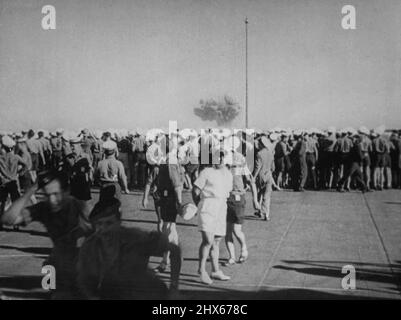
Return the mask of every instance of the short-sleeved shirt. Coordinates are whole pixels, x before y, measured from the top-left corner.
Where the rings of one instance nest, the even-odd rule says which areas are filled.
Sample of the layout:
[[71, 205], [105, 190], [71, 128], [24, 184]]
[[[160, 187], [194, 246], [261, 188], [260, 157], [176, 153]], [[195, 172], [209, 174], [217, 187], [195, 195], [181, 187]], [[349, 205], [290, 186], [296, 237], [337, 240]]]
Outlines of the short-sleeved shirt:
[[0, 185], [3, 184], [13, 181], [16, 181], [18, 178], [18, 166], [21, 164], [25, 166], [27, 166], [25, 162], [21, 157], [17, 155], [12, 152], [9, 152], [2, 155], [0, 155]]
[[228, 198], [231, 191], [233, 187], [233, 177], [230, 171], [225, 167], [217, 169], [210, 167], [201, 171], [199, 175], [194, 184], [197, 187], [202, 191], [201, 198], [215, 198], [224, 199]]
[[118, 160], [113, 157], [110, 157], [103, 160], [99, 161], [97, 169], [96, 174], [102, 182], [115, 182], [122, 181], [126, 179], [126, 176], [124, 168], [122, 162]]
[[231, 167], [230, 170], [233, 177], [233, 187], [231, 193], [234, 194], [243, 194], [245, 193], [245, 189], [244, 176], [250, 177], [251, 173], [248, 167], [244, 156], [238, 152], [234, 152], [233, 155], [233, 162]]
[[188, 146], [189, 162], [193, 164], [198, 164], [199, 162], [199, 154], [200, 148], [199, 143], [199, 139], [195, 139], [188, 142]]
[[152, 143], [147, 150], [146, 155], [147, 162], [151, 165], [156, 165], [161, 163], [161, 162], [164, 157], [164, 155], [160, 146], [161, 145], [155, 144], [157, 143]]
[[41, 143], [42, 147], [43, 150], [51, 152], [52, 150], [51, 145], [49, 140], [44, 137], [40, 138], [37, 140]]
[[37, 154], [43, 152], [43, 147], [40, 141], [36, 139], [32, 138], [31, 138], [26, 141], [26, 142], [28, 149], [30, 153]]
[[21, 151], [19, 154], [19, 155], [25, 163], [26, 165], [25, 171], [30, 171], [32, 168], [32, 159], [30, 153], [27, 151]]
[[132, 147], [132, 151], [135, 152], [144, 152], [145, 150], [145, 138], [143, 136], [133, 137]]

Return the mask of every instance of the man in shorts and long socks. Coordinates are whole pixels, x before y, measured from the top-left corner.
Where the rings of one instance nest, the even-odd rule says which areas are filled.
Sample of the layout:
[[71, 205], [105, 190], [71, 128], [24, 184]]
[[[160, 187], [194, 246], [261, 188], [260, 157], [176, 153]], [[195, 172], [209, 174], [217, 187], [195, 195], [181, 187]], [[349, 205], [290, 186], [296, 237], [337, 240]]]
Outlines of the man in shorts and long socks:
[[[225, 239], [228, 252], [229, 252], [229, 259], [225, 266], [233, 265], [237, 262], [242, 263], [246, 261], [248, 257], [248, 253], [245, 235], [242, 229], [242, 226], [244, 221], [246, 201], [245, 197], [246, 193], [246, 184], [250, 185], [253, 197], [253, 203], [256, 210], [260, 208], [258, 203], [256, 186], [254, 180], [248, 167], [244, 156], [238, 152], [238, 149], [241, 144], [240, 138], [234, 136], [228, 139], [227, 143], [229, 148], [228, 153], [225, 158], [225, 164], [228, 165], [233, 176], [233, 188], [227, 201], [227, 230]], [[241, 248], [241, 252], [238, 262], [236, 259], [234, 241], [234, 236], [239, 241]]]

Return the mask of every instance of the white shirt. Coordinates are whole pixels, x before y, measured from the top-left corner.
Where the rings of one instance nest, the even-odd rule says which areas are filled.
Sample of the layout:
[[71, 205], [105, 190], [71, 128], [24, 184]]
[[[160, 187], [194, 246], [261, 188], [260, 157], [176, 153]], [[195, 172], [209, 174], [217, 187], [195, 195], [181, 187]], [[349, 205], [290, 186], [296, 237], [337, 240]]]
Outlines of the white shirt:
[[211, 168], [207, 168], [203, 169], [194, 183], [194, 185], [202, 191], [201, 198], [228, 198], [231, 191], [233, 187], [233, 177], [230, 171], [225, 167], [219, 169]]

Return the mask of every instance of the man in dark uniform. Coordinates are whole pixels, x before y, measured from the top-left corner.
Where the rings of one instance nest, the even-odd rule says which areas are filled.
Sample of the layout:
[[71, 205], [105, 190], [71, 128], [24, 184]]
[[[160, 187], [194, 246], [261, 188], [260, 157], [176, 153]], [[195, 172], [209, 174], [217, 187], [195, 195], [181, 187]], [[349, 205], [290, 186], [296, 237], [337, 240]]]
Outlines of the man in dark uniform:
[[318, 146], [317, 141], [315, 135], [315, 129], [311, 129], [307, 132], [307, 136], [305, 138], [306, 148], [305, 153], [306, 151], [306, 161], [308, 169], [308, 175], [311, 179], [310, 184], [313, 190], [317, 190], [317, 175], [316, 170], [317, 172], [318, 152]]
[[142, 188], [145, 186], [148, 165], [146, 159], [146, 143], [144, 133], [136, 131], [134, 138], [133, 136], [132, 146], [133, 160], [134, 162], [132, 176], [132, 183], [135, 187]]
[[122, 162], [127, 178], [127, 182], [128, 186], [132, 186], [131, 175], [131, 167], [129, 161], [131, 157], [129, 156], [132, 152], [132, 144], [130, 140], [129, 140], [127, 136], [123, 135], [119, 141], [118, 141], [117, 145], [119, 152], [119, 157], [118, 159]]
[[340, 180], [336, 189], [340, 192], [344, 192], [344, 184], [353, 176], [360, 187], [362, 192], [366, 192], [367, 188], [363, 180], [362, 176], [362, 172], [360, 166], [361, 161], [362, 163], [363, 154], [361, 150], [361, 139], [359, 135], [355, 133], [354, 137], [354, 141], [349, 153], [347, 160], [350, 164], [346, 166], [346, 169], [343, 176]]
[[299, 131], [294, 133], [294, 136], [297, 141], [292, 152], [293, 166], [293, 185], [294, 191], [300, 191], [300, 192], [304, 191], [304, 187], [307, 180], [307, 173], [306, 152], [306, 148], [305, 133]]
[[71, 195], [77, 198], [77, 199], [87, 201], [91, 199], [91, 177], [92, 165], [91, 167], [92, 160], [89, 154], [83, 152], [81, 145], [82, 142], [80, 138], [70, 139], [70, 141], [72, 152], [71, 154], [66, 156], [66, 161], [68, 162], [71, 169], [70, 173], [70, 183]]
[[[85, 235], [90, 231], [90, 226], [87, 222], [88, 209], [84, 202], [78, 200], [68, 195], [68, 183], [66, 178], [61, 172], [52, 172], [39, 177], [39, 184], [36, 184], [26, 191], [23, 196], [16, 200], [4, 214], [2, 218], [2, 222], [8, 225], [26, 225], [34, 221], [38, 221], [44, 225], [53, 243], [53, 249], [46, 263], [48, 265], [52, 265], [56, 271], [56, 288], [52, 293], [52, 299], [76, 299], [78, 295], [76, 284], [76, 266], [78, 255], [80, 242]], [[31, 197], [39, 189], [43, 189], [46, 200], [31, 206], [26, 207]]]
[[278, 141], [275, 147], [275, 151], [274, 155], [275, 161], [275, 172], [277, 184], [280, 188], [286, 187], [286, 174], [289, 169], [288, 161], [289, 163], [289, 154], [290, 150], [288, 144], [288, 136], [286, 133], [282, 133], [280, 141]]
[[400, 136], [396, 133], [398, 132], [393, 132], [392, 137], [391, 135], [391, 140], [394, 146], [394, 148], [391, 152], [391, 162], [393, 181], [393, 187], [396, 188], [401, 188], [401, 141]]
[[326, 189], [331, 188], [333, 177], [333, 173], [335, 162], [335, 158], [334, 147], [336, 142], [335, 131], [336, 131], [334, 127], [329, 127], [327, 131], [327, 135], [322, 135], [319, 145], [320, 149], [320, 189]]

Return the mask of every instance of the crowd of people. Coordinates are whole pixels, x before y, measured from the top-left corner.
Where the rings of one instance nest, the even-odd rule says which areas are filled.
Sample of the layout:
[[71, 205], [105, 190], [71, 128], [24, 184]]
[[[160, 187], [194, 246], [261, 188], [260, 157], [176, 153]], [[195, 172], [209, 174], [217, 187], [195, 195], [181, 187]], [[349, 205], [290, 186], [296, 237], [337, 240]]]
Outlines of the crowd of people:
[[[166, 289], [154, 274], [171, 269], [171, 291], [177, 291], [181, 262], [180, 242], [175, 223], [178, 216], [194, 208], [183, 201], [182, 193], [186, 190], [191, 191], [201, 236], [199, 251], [199, 269], [200, 281], [210, 285], [215, 280], [226, 281], [231, 278], [223, 272], [219, 264], [220, 241], [224, 238], [229, 256], [225, 266], [246, 262], [249, 253], [243, 228], [247, 190], [251, 192], [255, 216], [267, 221], [271, 219], [270, 210], [272, 190], [292, 189], [296, 191], [333, 189], [342, 192], [359, 189], [363, 192], [401, 187], [401, 130], [386, 130], [383, 126], [372, 130], [362, 127], [357, 130], [350, 128], [339, 130], [331, 127], [326, 130], [286, 130], [279, 128], [267, 131], [251, 130], [207, 129], [199, 133], [190, 128], [166, 133], [155, 128], [146, 132], [121, 130], [93, 131], [86, 129], [74, 134], [60, 129], [50, 132], [43, 130], [31, 130], [14, 133], [1, 132], [0, 177], [0, 215], [2, 223], [17, 228], [37, 220], [45, 226], [54, 245], [49, 261], [56, 266], [61, 278], [57, 298], [65, 297], [66, 293], [85, 298], [140, 298], [155, 297], [155, 292], [166, 294]], [[158, 222], [156, 232], [150, 232], [121, 226], [121, 193], [129, 194], [134, 189], [143, 191], [142, 205], [146, 208], [151, 194]], [[163, 256], [160, 265], [151, 272], [147, 269], [149, 255], [158, 254]], [[93, 188], [100, 188], [99, 200], [92, 208], [90, 204]], [[46, 198], [39, 202], [35, 196], [40, 188]], [[207, 273], [206, 262], [210, 255], [213, 272]], [[234, 239], [239, 241], [240, 254], [237, 260]]]

